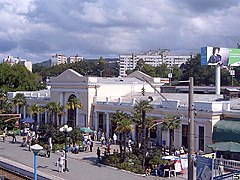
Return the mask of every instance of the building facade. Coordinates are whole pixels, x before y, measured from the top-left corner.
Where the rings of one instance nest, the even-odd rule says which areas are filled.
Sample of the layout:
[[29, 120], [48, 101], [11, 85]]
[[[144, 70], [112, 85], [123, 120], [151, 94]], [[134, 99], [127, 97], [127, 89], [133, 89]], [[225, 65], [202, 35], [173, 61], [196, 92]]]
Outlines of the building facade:
[[8, 56], [8, 57], [3, 59], [3, 63], [7, 63], [12, 65], [15, 64], [21, 64], [27, 68], [31, 73], [32, 71], [32, 62], [29, 61], [21, 58], [19, 57]]
[[148, 64], [155, 67], [160, 65], [165, 64], [169, 67], [176, 66], [180, 66], [188, 60], [190, 59], [190, 56], [182, 56], [170, 55], [170, 50], [166, 49], [160, 49], [156, 51], [149, 51], [144, 53], [134, 54], [119, 55], [119, 64], [120, 66], [119, 71], [119, 75], [123, 77], [128, 75], [127, 74], [126, 71], [129, 70], [134, 70], [136, 67], [138, 62], [141, 60], [146, 64]]
[[[49, 84], [51, 88], [40, 93], [32, 92], [28, 95], [26, 91], [24, 96], [29, 97], [28, 102], [30, 105], [34, 103], [39, 102], [43, 105], [50, 101], [57, 102], [64, 106], [64, 112], [58, 125], [66, 124], [70, 120], [74, 120], [74, 126], [89, 127], [96, 131], [100, 130], [106, 132], [106, 138], [110, 138], [115, 131], [116, 125], [112, 120], [112, 115], [118, 111], [122, 111], [132, 115], [134, 108], [140, 100], [152, 99], [150, 103], [154, 109], [146, 115], [151, 116], [158, 120], [164, 120], [166, 115], [180, 118], [181, 126], [179, 129], [162, 131], [162, 123], [158, 123], [155, 128], [149, 130], [149, 137], [158, 145], [174, 146], [177, 148], [181, 146], [188, 147], [188, 95], [187, 93], [162, 93], [161, 96], [145, 81], [151, 82], [159, 91], [162, 85], [159, 78], [153, 78], [141, 72], [135, 72], [126, 77], [111, 78], [99, 77], [85, 77], [74, 71], [69, 69], [56, 77], [51, 77]], [[194, 107], [195, 113], [194, 120], [195, 142], [195, 151], [202, 151], [207, 152], [212, 151], [205, 145], [213, 143], [212, 139], [212, 135], [215, 124], [223, 120], [224, 116], [237, 118], [240, 114], [239, 107], [239, 99], [225, 100], [222, 95], [208, 94], [194, 94]], [[73, 113], [75, 114], [74, 119], [71, 119], [70, 112], [67, 108], [67, 102], [73, 97], [77, 98], [83, 105], [81, 109], [76, 108]], [[49, 123], [47, 111], [41, 115], [40, 121], [43, 123]], [[129, 136], [135, 141], [136, 135], [136, 128], [134, 124], [132, 126], [134, 130]], [[142, 93], [143, 86], [146, 92], [144, 97]], [[174, 140], [172, 145], [170, 139]], [[29, 112], [25, 109], [25, 113]], [[10, 96], [13, 98], [14, 94]], [[33, 97], [35, 93], [36, 98]], [[23, 117], [28, 115], [24, 114]]]

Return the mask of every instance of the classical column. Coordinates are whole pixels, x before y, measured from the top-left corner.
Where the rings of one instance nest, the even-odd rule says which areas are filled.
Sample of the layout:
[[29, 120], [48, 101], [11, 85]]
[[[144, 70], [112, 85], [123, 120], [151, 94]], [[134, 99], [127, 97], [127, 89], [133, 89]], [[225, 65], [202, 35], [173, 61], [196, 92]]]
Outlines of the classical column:
[[[75, 119], [76, 123], [75, 121], [76, 127], [79, 125], [79, 108], [76, 108], [76, 121]], [[77, 93], [76, 97], [77, 95], [77, 99], [79, 99], [79, 94]]]
[[94, 130], [97, 131], [98, 131], [98, 113], [96, 112], [94, 112]]
[[18, 115], [19, 113], [19, 105], [17, 103], [16, 109], [17, 107], [17, 111], [16, 111]]
[[23, 106], [23, 112], [24, 110], [23, 115], [24, 120], [26, 117], [26, 105]]
[[37, 113], [37, 121], [38, 125], [40, 122], [40, 118], [38, 117], [40, 117], [40, 113]]
[[136, 125], [134, 124], [130, 125], [132, 126], [133, 130], [131, 134], [132, 134], [132, 140], [135, 141], [136, 139]]
[[45, 111], [44, 113], [45, 119], [44, 117], [45, 121], [45, 124], [47, 124], [48, 120], [47, 122], [48, 114], [47, 116], [47, 111]]
[[106, 113], [106, 138], [109, 139], [109, 127], [110, 129], [109, 124], [109, 113]]
[[169, 146], [170, 142], [170, 133], [169, 135], [170, 131], [168, 131], [170, 130], [166, 131], [167, 135], [166, 145]]
[[79, 125], [79, 110], [80, 109], [76, 108], [76, 121], [75, 119], [76, 123], [75, 121], [76, 127]]

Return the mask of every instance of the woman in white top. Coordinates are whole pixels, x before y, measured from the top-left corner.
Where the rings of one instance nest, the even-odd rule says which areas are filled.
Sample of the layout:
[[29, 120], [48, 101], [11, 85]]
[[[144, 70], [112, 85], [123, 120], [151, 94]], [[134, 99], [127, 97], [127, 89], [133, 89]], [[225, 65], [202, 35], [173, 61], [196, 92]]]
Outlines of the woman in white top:
[[59, 172], [63, 172], [64, 162], [65, 158], [63, 157], [63, 153], [60, 158], [59, 156], [58, 163], [58, 170]]

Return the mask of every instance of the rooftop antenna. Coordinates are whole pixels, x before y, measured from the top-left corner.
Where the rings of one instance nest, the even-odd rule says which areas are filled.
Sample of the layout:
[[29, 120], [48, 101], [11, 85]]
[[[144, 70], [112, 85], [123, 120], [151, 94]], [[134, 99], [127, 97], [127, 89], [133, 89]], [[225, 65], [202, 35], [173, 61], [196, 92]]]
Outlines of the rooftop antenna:
[[17, 57], [19, 60], [20, 56], [20, 45], [18, 43], [17, 50]]

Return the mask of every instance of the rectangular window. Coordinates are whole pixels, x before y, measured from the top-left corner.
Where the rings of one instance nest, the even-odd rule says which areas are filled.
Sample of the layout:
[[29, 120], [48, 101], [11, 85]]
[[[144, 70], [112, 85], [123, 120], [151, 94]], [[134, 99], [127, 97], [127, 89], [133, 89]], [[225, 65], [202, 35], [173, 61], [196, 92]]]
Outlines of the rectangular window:
[[199, 127], [199, 150], [204, 151], [204, 127], [200, 126]]
[[188, 148], [188, 125], [182, 125], [182, 145], [186, 148]]
[[86, 124], [86, 115], [84, 114], [80, 114], [80, 126], [83, 127], [87, 127]]
[[99, 113], [99, 129], [103, 130], [104, 128], [102, 127], [104, 127], [103, 123], [104, 117], [103, 115], [105, 115], [101, 113], [100, 115]]
[[154, 128], [150, 129], [150, 138], [156, 139], [157, 137], [157, 127], [152, 127]]

